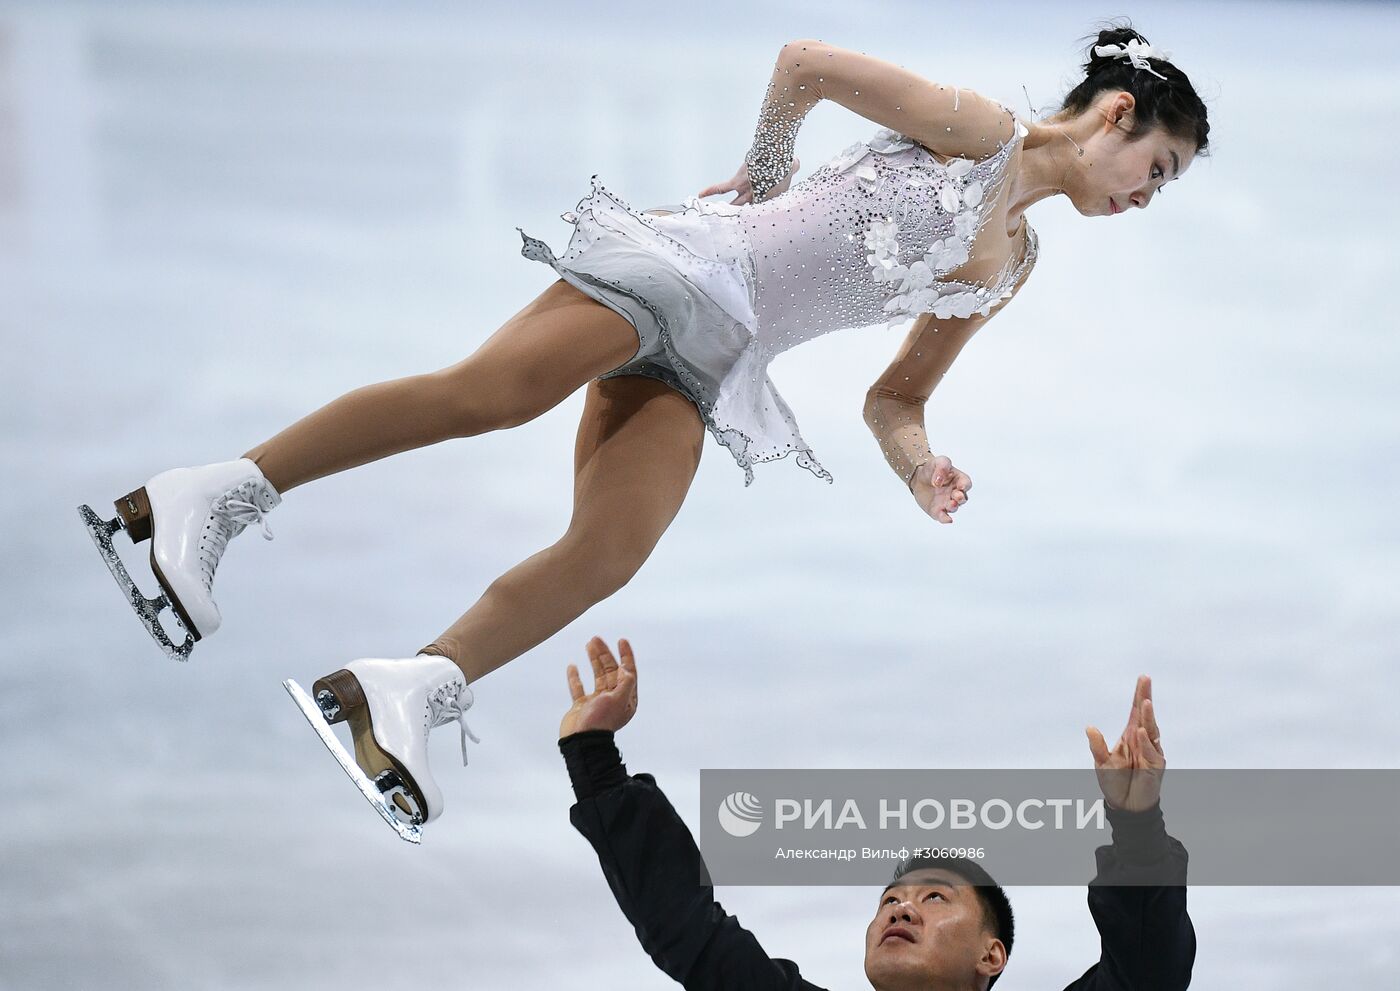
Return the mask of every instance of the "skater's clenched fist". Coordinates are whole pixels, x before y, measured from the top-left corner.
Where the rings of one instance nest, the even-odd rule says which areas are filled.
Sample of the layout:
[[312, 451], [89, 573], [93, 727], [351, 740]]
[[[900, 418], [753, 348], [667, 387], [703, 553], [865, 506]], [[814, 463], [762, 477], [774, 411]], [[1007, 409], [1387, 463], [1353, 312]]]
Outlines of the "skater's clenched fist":
[[604, 730], [617, 731], [629, 722], [637, 706], [637, 675], [634, 656], [629, 642], [624, 638], [619, 639], [620, 665], [603, 639], [595, 636], [586, 645], [594, 676], [594, 690], [590, 693], [585, 693], [576, 664], [567, 665], [567, 679], [573, 704], [562, 719], [559, 733], [560, 739], [585, 730]]
[[910, 480], [910, 489], [920, 507], [930, 516], [942, 523], [953, 523], [952, 514], [967, 502], [972, 480], [966, 473], [958, 470], [946, 456], [940, 455], [918, 467]]

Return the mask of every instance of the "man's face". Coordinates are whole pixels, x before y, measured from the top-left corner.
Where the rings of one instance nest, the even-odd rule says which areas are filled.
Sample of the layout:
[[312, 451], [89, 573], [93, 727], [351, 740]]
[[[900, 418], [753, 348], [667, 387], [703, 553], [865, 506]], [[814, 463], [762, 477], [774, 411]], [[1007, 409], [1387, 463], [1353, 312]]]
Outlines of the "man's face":
[[962, 987], [1000, 972], [1006, 963], [1005, 946], [985, 927], [982, 904], [975, 888], [959, 876], [945, 869], [925, 868], [911, 872], [884, 890], [865, 936], [865, 972], [873, 987], [885, 991], [909, 988]]

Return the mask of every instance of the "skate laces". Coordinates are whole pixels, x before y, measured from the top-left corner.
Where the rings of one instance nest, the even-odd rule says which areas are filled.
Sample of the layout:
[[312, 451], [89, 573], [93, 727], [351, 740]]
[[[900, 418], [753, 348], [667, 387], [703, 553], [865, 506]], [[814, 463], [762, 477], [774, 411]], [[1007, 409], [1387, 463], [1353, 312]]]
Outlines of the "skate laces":
[[260, 524], [264, 539], [271, 540], [273, 536], [264, 514], [264, 510], [254, 503], [239, 499], [230, 498], [224, 503], [225, 509], [224, 516], [232, 523], [238, 525], [235, 535], [245, 527], [254, 523]]
[[[259, 523], [265, 540], [272, 540], [273, 535], [264, 514], [281, 501], [254, 480], [248, 480], [214, 502], [199, 551], [201, 572], [206, 588], [211, 588], [214, 572], [229, 540], [251, 524]], [[266, 506], [259, 504], [259, 496]]]
[[451, 684], [429, 695], [428, 700], [430, 712], [430, 729], [454, 721], [458, 722], [461, 730], [461, 749], [464, 766], [468, 764], [467, 741], [468, 737], [475, 743], [480, 743], [479, 739], [468, 727], [465, 718], [465, 711], [472, 703], [472, 692], [463, 686], [459, 694], [451, 694]]

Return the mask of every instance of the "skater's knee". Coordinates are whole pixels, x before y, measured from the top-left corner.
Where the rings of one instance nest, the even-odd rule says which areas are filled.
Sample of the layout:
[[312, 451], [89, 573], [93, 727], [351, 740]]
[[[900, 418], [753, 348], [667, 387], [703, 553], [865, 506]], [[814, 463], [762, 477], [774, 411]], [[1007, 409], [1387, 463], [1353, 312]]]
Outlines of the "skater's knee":
[[650, 554], [655, 541], [630, 539], [572, 527], [557, 545], [563, 553], [574, 565], [572, 569], [592, 592], [595, 601], [601, 601], [625, 587], [640, 569]]
[[428, 385], [436, 395], [438, 404], [450, 418], [453, 432], [459, 436], [470, 436], [521, 425], [535, 419], [560, 401], [549, 385], [521, 370], [505, 370], [469, 359], [461, 364], [427, 375]]
[[591, 571], [588, 581], [594, 592], [594, 601], [601, 601], [614, 595], [628, 584], [640, 568], [642, 560], [622, 559], [611, 559], [605, 563], [601, 563]]

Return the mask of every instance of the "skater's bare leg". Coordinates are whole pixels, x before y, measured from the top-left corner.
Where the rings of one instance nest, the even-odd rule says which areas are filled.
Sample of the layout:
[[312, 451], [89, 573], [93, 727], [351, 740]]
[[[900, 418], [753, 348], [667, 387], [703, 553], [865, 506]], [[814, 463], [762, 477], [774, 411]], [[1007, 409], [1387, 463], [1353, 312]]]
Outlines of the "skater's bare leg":
[[470, 683], [537, 645], [626, 584], [646, 559], [679, 510], [695, 474], [702, 451], [704, 427], [696, 407], [682, 395], [654, 379], [630, 375], [589, 383], [576, 445], [574, 503], [571, 523], [562, 539], [519, 564], [491, 584], [476, 604], [424, 651], [453, 658]]
[[502, 326], [468, 358], [446, 369], [358, 388], [305, 417], [247, 453], [279, 493], [316, 479], [411, 449], [524, 423], [554, 407], [586, 382], [623, 364], [637, 352], [637, 332], [625, 318], [560, 279]]

